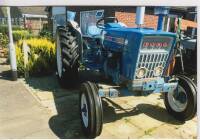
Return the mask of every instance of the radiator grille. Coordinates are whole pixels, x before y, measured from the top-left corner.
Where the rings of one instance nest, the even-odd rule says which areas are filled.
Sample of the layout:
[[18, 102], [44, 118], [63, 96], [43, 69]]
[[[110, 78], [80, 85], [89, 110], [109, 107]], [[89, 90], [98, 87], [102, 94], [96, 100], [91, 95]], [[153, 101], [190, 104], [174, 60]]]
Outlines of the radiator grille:
[[[147, 50], [149, 51], [140, 51], [140, 53], [137, 64], [136, 65], [136, 73], [139, 68], [144, 67], [148, 69], [147, 73], [144, 78], [151, 78], [155, 77], [154, 74], [154, 69], [159, 66], [162, 66], [164, 68], [166, 64], [167, 58], [168, 60], [168, 53], [170, 52], [161, 50], [158, 51], [154, 50], [155, 51], [151, 50]], [[138, 79], [135, 73], [135, 78], [133, 79]]]

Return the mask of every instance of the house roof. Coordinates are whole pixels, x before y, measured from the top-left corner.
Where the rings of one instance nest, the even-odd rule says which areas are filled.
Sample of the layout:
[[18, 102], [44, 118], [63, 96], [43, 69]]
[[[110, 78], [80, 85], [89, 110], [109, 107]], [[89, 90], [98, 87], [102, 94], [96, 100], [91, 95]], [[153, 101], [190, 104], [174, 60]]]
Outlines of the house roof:
[[[46, 7], [11, 7], [10, 9], [11, 13], [11, 17], [22, 17], [23, 14], [27, 14], [38, 15], [47, 15], [47, 12], [45, 10]], [[7, 17], [6, 8], [7, 7], [0, 7], [0, 17]]]
[[19, 8], [23, 14], [29, 14], [42, 15], [47, 15], [47, 12], [45, 10], [46, 7], [19, 7]]

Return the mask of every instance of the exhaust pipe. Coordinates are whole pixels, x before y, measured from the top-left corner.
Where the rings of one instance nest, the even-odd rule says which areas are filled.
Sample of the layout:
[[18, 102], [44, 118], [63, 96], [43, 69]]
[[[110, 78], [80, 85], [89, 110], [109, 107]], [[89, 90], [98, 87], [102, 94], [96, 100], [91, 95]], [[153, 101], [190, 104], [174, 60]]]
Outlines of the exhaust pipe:
[[163, 23], [164, 15], [160, 14], [159, 14], [157, 26], [157, 30], [162, 30], [163, 28]]
[[142, 28], [141, 27], [144, 21], [145, 9], [145, 7], [143, 6], [139, 6], [138, 8], [137, 6], [136, 13], [136, 22], [135, 22], [138, 28]]

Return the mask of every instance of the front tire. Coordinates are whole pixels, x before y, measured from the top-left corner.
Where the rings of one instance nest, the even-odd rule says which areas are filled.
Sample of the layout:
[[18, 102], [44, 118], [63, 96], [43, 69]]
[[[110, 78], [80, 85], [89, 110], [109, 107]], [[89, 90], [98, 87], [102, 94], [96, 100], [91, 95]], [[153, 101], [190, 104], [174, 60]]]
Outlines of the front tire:
[[164, 101], [165, 105], [168, 112], [177, 119], [181, 121], [186, 121], [191, 119], [196, 115], [197, 107], [197, 92], [196, 87], [192, 80], [185, 76], [181, 75], [180, 75], [178, 76], [177, 76], [179, 80], [177, 89], [172, 92], [166, 93], [165, 92]]
[[56, 50], [57, 68], [57, 77], [60, 85], [65, 88], [71, 87], [75, 86], [78, 82], [78, 66], [79, 68], [78, 62], [79, 56], [78, 47], [78, 40], [77, 40], [75, 32], [72, 29], [72, 27], [58, 27], [56, 35]]
[[98, 90], [97, 86], [93, 83], [89, 82], [86, 82], [81, 85], [81, 87], [79, 105], [81, 122], [83, 131], [86, 136], [86, 137], [91, 138], [95, 138], [95, 137], [100, 135], [102, 130], [103, 122], [103, 113], [101, 99], [98, 94]]

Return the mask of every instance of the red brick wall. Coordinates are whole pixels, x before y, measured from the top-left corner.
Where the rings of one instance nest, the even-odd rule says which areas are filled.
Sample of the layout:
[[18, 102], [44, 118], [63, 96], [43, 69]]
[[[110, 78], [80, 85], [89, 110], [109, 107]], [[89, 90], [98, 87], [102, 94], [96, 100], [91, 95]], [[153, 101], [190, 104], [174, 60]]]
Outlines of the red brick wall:
[[183, 30], [187, 30], [187, 27], [190, 27], [197, 28], [197, 22], [192, 21], [183, 19], [181, 21], [181, 29]]
[[[115, 16], [117, 17], [119, 21], [124, 23], [129, 27], [136, 27], [135, 21], [136, 17], [136, 13], [122, 12], [115, 12]], [[143, 27], [146, 27], [155, 28], [156, 30], [157, 26], [158, 16], [145, 14], [144, 22]]]
[[[115, 16], [117, 17], [119, 21], [124, 23], [129, 27], [136, 27], [135, 21], [136, 17], [136, 13], [128, 12], [115, 12]], [[154, 15], [151, 15], [145, 14], [145, 17], [143, 27], [148, 27], [156, 29], [157, 27], [158, 16]], [[197, 28], [197, 22], [192, 21], [183, 19], [181, 21], [181, 29], [183, 30], [187, 30], [187, 27], [192, 27]]]

